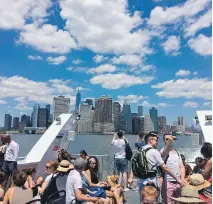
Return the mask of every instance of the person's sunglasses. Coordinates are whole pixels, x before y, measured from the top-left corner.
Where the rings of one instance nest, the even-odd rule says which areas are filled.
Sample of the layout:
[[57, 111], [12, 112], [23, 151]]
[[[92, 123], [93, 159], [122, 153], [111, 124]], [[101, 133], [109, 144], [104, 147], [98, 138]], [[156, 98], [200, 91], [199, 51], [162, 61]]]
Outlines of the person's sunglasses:
[[45, 166], [46, 169], [50, 169], [52, 167], [48, 166]]
[[91, 163], [92, 165], [96, 165], [98, 163]]

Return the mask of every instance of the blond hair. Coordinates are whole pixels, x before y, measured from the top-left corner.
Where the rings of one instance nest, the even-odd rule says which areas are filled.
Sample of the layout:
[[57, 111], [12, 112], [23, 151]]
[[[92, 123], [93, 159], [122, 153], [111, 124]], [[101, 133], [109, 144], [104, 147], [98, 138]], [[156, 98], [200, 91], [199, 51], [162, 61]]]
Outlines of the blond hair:
[[141, 195], [142, 193], [142, 198], [149, 197], [153, 197], [157, 199], [158, 196], [158, 192], [156, 188], [152, 186], [144, 186], [144, 188], [142, 190]]

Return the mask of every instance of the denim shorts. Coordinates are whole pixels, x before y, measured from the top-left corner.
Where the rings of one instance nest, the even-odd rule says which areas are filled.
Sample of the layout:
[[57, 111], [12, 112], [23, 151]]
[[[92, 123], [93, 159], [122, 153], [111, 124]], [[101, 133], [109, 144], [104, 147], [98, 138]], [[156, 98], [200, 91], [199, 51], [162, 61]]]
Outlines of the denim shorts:
[[119, 159], [121, 158], [115, 158], [115, 163], [117, 171], [122, 173], [125, 172], [126, 172], [127, 164], [127, 160], [123, 158]]

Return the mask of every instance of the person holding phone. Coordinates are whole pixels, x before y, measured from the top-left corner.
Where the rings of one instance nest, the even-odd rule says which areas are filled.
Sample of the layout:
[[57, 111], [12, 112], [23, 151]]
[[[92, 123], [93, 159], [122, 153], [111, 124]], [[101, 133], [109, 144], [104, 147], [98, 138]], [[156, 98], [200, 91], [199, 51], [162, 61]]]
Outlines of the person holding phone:
[[[164, 134], [163, 138], [165, 145], [165, 146], [160, 152], [165, 164], [170, 168], [172, 172], [176, 177], [176, 178], [180, 179], [182, 186], [186, 185], [185, 176], [185, 168], [182, 161], [181, 156], [173, 147], [174, 142], [177, 138], [173, 136], [168, 134]], [[164, 172], [163, 179], [162, 189], [163, 191], [163, 198], [165, 203], [169, 204], [173, 203], [172, 198], [173, 197], [179, 197], [181, 192], [181, 186], [177, 181], [168, 174]]]

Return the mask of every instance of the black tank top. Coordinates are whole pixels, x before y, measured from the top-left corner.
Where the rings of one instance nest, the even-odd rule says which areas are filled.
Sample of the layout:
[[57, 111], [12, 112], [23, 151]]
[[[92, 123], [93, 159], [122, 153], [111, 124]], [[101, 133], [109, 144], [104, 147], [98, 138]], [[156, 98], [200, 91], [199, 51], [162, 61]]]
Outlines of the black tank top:
[[91, 177], [91, 182], [95, 184], [99, 183], [99, 180], [96, 172], [95, 171], [90, 169]]

